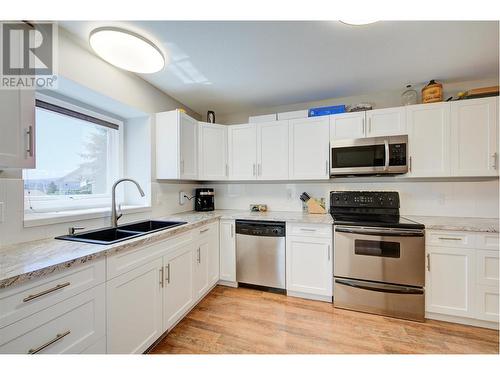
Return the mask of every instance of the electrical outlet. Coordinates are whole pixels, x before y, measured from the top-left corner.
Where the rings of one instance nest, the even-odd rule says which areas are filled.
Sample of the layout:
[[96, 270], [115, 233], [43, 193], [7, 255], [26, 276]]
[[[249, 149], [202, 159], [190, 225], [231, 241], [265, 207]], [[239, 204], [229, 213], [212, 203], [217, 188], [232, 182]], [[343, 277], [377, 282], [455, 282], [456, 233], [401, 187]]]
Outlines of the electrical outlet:
[[186, 199], [187, 194], [186, 192], [180, 191], [179, 194], [179, 203], [180, 205], [184, 205], [186, 203], [187, 197]]

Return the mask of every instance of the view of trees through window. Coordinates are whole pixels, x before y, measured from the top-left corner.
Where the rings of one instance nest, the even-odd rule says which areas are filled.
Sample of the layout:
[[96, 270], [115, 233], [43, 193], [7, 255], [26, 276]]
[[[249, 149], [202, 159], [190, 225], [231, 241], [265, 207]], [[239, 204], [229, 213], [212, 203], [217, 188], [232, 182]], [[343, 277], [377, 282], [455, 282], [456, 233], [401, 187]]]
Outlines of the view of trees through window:
[[103, 194], [107, 193], [109, 160], [110, 160], [111, 136], [116, 130], [40, 108], [36, 108], [36, 142], [37, 162], [36, 169], [24, 171], [24, 184], [25, 196], [63, 196]]

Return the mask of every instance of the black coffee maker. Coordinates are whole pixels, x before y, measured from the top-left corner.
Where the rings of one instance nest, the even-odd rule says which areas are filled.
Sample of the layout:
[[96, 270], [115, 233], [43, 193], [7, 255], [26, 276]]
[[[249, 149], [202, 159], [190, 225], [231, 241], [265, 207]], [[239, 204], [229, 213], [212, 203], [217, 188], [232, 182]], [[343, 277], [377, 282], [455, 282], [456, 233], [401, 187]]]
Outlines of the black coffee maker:
[[215, 198], [214, 189], [212, 188], [196, 188], [195, 191], [195, 211], [214, 211], [215, 201], [214, 196]]

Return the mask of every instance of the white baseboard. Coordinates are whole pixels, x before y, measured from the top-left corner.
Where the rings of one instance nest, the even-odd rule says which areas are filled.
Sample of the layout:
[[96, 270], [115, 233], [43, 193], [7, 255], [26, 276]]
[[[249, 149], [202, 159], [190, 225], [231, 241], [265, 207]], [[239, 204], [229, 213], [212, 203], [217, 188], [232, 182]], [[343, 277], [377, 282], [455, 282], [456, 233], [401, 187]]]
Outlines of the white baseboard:
[[471, 318], [451, 316], [449, 315], [436, 313], [426, 312], [425, 317], [426, 319], [430, 319], [462, 324], [492, 329], [499, 330], [499, 323], [495, 322], [485, 321]]
[[287, 291], [287, 296], [296, 297], [306, 299], [315, 300], [332, 303], [332, 296], [325, 296], [312, 294], [299, 292], [291, 291]]
[[226, 286], [236, 288], [238, 288], [238, 282], [234, 281], [219, 280], [218, 283], [218, 285]]

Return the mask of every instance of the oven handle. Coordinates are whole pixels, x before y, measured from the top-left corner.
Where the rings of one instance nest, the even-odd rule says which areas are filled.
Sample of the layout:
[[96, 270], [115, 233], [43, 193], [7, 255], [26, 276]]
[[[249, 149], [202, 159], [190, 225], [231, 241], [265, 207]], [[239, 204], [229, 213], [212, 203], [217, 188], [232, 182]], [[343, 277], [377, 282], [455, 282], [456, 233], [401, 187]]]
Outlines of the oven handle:
[[390, 156], [389, 149], [389, 144], [387, 139], [385, 139], [384, 142], [385, 156], [385, 160], [384, 171], [387, 171], [389, 167]]
[[340, 232], [353, 234], [370, 235], [384, 236], [403, 237], [424, 237], [424, 231], [414, 229], [410, 230], [406, 229], [389, 228], [380, 229], [374, 228], [352, 227], [345, 227], [337, 226], [335, 228], [335, 232]]
[[353, 280], [335, 279], [335, 283], [361, 289], [379, 292], [399, 294], [424, 294], [423, 288], [407, 287], [408, 286], [391, 285], [369, 282]]

